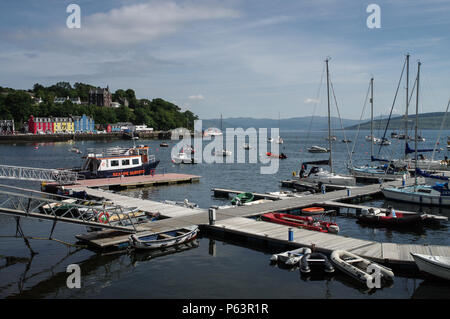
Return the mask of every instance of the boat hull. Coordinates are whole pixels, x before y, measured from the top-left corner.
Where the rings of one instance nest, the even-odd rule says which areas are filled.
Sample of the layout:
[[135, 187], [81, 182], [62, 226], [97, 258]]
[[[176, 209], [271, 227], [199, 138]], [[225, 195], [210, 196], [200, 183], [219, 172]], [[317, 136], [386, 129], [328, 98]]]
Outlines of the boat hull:
[[154, 171], [158, 165], [160, 161], [156, 159], [156, 161], [144, 164], [140, 166], [125, 169], [113, 170], [102, 170], [95, 173], [90, 171], [76, 171], [79, 175], [84, 177], [86, 179], [109, 178], [124, 176], [152, 175], [154, 174]]
[[385, 226], [394, 226], [399, 227], [406, 226], [417, 225], [422, 223], [422, 219], [420, 215], [404, 216], [397, 212], [397, 217], [383, 216], [373, 216], [369, 215], [365, 216], [362, 215], [358, 216], [358, 222], [366, 224]]
[[381, 169], [366, 167], [352, 167], [354, 168], [349, 168], [350, 173], [354, 176], [357, 177], [368, 177], [384, 179], [395, 180], [401, 180], [406, 174], [407, 173], [390, 174]]
[[450, 258], [447, 257], [435, 256], [411, 253], [412, 256], [416, 264], [420, 270], [429, 274], [448, 280], [450, 280]]
[[381, 190], [383, 194], [388, 199], [424, 205], [437, 206], [450, 206], [450, 196], [442, 196], [438, 193], [423, 193], [419, 192], [409, 191], [409, 188], [385, 188]]
[[[162, 233], [156, 234], [149, 236], [141, 236], [139, 237], [134, 234], [129, 237], [129, 245], [136, 249], [159, 249], [173, 246], [185, 243], [195, 239], [199, 230], [198, 227], [193, 227], [181, 229], [187, 231], [186, 233], [176, 236], [170, 238], [162, 239], [160, 237], [161, 234], [168, 234], [166, 233]], [[173, 231], [174, 234], [178, 231]]]

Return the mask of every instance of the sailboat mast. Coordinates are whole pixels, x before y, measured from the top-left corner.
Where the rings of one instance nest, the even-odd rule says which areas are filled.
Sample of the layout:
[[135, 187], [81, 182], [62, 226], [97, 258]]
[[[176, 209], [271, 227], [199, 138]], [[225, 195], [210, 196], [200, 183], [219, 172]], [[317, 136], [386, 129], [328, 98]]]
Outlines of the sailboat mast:
[[[415, 170], [417, 170], [417, 159], [418, 161], [417, 154], [417, 150], [418, 144], [417, 146], [418, 140], [417, 142], [418, 128], [418, 115], [419, 95], [419, 87], [420, 69], [421, 63], [419, 60], [418, 65], [417, 78], [416, 97], [416, 114], [415, 133]], [[415, 173], [415, 186], [417, 186], [417, 173]]]
[[373, 76], [371, 79], [371, 97], [370, 101], [371, 105], [371, 140], [371, 159], [372, 161], [373, 153], [373, 146], [374, 142], [373, 131]]
[[329, 81], [329, 72], [328, 63], [329, 59], [327, 58], [325, 62], [326, 62], [327, 80], [327, 90], [328, 110], [328, 136], [329, 142], [330, 156], [329, 160], [330, 168], [330, 172], [333, 173], [332, 156], [332, 149], [331, 130], [331, 126], [330, 115], [331, 117], [330, 110], [330, 100]]
[[408, 117], [409, 97], [409, 59], [410, 55], [408, 53], [406, 56], [407, 69], [406, 76], [406, 102], [405, 121], [405, 150], [404, 157], [406, 160], [406, 148], [408, 141]]

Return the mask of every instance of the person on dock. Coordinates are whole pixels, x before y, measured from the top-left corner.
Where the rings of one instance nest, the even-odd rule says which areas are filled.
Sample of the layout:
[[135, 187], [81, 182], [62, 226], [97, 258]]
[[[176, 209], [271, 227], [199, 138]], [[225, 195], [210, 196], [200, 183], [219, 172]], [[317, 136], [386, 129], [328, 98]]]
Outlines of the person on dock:
[[387, 216], [392, 216], [390, 217], [396, 218], [396, 214], [395, 211], [392, 206], [389, 206], [388, 209], [389, 210]]

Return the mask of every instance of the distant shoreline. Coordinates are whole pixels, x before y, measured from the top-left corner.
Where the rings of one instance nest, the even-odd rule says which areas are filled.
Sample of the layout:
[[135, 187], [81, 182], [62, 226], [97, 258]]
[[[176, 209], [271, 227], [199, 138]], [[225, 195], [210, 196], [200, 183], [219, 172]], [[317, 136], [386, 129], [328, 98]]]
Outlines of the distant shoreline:
[[[77, 134], [42, 134], [38, 135], [30, 134], [1, 135], [0, 136], [0, 144], [19, 143], [42, 142], [66, 142], [71, 140], [74, 141], [101, 140], [109, 140], [118, 139], [129, 140], [131, 139], [129, 134], [121, 132], [110, 132], [112, 133], [94, 134], [89, 134], [85, 133]], [[141, 139], [150, 139], [163, 140], [171, 138], [171, 131], [152, 131], [154, 132], [138, 133], [134, 134]]]

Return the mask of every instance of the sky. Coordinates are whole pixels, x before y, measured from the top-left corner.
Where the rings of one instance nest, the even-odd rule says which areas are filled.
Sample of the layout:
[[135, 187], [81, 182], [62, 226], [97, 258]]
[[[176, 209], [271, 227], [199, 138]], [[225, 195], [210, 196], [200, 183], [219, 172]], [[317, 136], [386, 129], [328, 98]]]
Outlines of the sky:
[[[151, 0], [42, 0], [0, 1], [0, 86], [18, 89], [31, 89], [35, 83], [50, 85], [60, 81], [81, 82], [108, 88], [113, 92], [118, 89], [134, 89], [138, 98], [163, 98], [205, 119], [224, 117], [285, 118], [327, 114], [326, 82], [324, 76], [325, 59], [329, 57], [330, 76], [341, 118], [360, 119], [370, 79], [374, 77], [374, 116], [389, 114], [406, 55], [410, 53], [410, 90], [416, 77], [418, 60], [422, 62], [420, 82], [419, 112], [445, 111], [450, 95], [450, 0], [375, 0], [371, 1], [341, 0]], [[81, 28], [67, 28], [67, 6], [72, 3], [80, 6]], [[366, 21], [373, 12], [365, 11], [371, 3], [380, 7], [380, 28], [369, 28]], [[393, 114], [405, 113], [405, 83], [403, 79]], [[371, 116], [367, 105], [363, 118]], [[336, 106], [332, 105], [332, 115], [338, 115]]]

